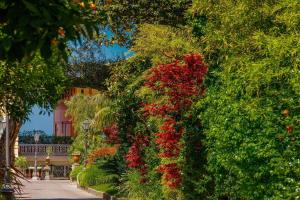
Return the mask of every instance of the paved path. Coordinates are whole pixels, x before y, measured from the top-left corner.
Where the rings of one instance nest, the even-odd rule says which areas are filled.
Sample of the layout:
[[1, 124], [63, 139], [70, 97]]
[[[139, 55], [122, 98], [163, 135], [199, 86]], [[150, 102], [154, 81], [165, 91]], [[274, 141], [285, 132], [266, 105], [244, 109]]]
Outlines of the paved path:
[[71, 199], [84, 200], [100, 200], [100, 198], [81, 190], [76, 187], [76, 184], [72, 183], [68, 180], [51, 180], [47, 181], [45, 180], [41, 180], [43, 181], [39, 181], [23, 182], [23, 183], [25, 187], [24, 188], [23, 194], [19, 198], [22, 200], [27, 200], [31, 199], [38, 200], [50, 199], [55, 200], [67, 200]]

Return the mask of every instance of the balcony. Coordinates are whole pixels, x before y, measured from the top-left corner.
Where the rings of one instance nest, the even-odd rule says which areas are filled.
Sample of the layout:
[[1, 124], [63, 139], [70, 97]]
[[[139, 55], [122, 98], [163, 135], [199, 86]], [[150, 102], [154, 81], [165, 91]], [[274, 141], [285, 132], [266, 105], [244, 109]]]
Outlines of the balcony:
[[38, 145], [32, 144], [19, 144], [19, 155], [24, 156], [33, 156], [35, 155], [35, 151], [37, 151], [37, 156], [47, 156], [47, 151], [50, 152], [48, 151], [52, 152], [51, 155], [52, 156], [67, 156], [70, 145], [66, 144], [36, 144]]

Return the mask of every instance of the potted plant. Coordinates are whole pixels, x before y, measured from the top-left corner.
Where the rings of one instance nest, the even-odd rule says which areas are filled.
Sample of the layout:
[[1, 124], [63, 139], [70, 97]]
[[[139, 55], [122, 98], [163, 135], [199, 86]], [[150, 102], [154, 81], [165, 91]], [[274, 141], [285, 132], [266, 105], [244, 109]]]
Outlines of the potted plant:
[[71, 154], [73, 162], [78, 164], [80, 160], [81, 154], [79, 151], [75, 151]]

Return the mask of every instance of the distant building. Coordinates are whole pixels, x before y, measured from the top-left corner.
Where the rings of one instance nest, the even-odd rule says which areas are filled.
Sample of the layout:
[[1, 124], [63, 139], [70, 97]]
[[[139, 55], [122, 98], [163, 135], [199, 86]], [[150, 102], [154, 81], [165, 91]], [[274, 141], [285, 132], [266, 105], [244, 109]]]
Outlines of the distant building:
[[53, 120], [54, 126], [54, 135], [57, 136], [74, 136], [75, 134], [74, 128], [72, 123], [72, 119], [70, 117], [66, 117], [66, 113], [67, 107], [65, 104], [65, 100], [70, 100], [71, 97], [78, 94], [83, 94], [88, 96], [92, 96], [97, 94], [99, 92], [95, 89], [89, 88], [84, 88], [74, 87], [65, 91], [65, 92], [62, 96], [62, 97], [58, 102], [56, 108], [55, 107], [53, 118], [55, 119]]
[[[17, 148], [20, 156], [25, 156], [28, 163], [30, 167], [25, 170], [25, 173], [28, 178], [32, 177], [34, 170], [35, 156], [35, 152], [37, 152], [37, 156], [38, 174], [41, 178], [45, 176], [44, 171], [44, 166], [46, 165], [47, 153], [49, 149], [51, 153], [50, 158], [50, 178], [67, 178], [71, 168], [71, 161], [68, 156], [69, 149], [70, 145], [65, 143], [53, 144], [26, 144], [21, 143]], [[77, 134], [74, 131], [72, 120], [71, 118], [65, 116], [66, 114], [67, 106], [65, 105], [65, 101], [70, 99], [73, 95], [82, 94], [89, 96], [97, 95], [98, 91], [91, 88], [80, 88], [74, 87], [66, 90], [62, 97], [58, 102], [53, 115], [54, 136], [73, 136]]]

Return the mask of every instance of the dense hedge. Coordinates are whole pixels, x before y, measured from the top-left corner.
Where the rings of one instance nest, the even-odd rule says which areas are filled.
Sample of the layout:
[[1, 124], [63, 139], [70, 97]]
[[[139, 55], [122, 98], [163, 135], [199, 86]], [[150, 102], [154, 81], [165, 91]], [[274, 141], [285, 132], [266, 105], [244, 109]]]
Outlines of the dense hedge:
[[300, 51], [299, 44], [299, 27], [300, 17], [296, 14], [299, 9], [299, 2], [292, 0], [270, 1], [227, 1], [222, 2], [202, 1], [194, 1], [193, 11], [199, 16], [205, 16], [206, 25], [202, 30], [206, 56], [207, 62], [216, 67], [210, 70], [211, 77], [218, 77], [209, 83], [208, 91], [204, 101], [199, 101], [197, 108], [201, 110], [200, 118], [204, 124], [208, 153], [209, 170], [215, 182], [215, 189], [214, 194], [217, 198], [226, 197], [230, 199], [293, 199], [300, 196], [299, 189], [300, 150], [299, 135], [299, 94], [300, 90], [299, 83], [299, 55]]
[[[104, 135], [101, 147], [114, 144], [118, 147], [117, 153], [109, 157], [114, 160], [113, 171], [108, 173], [118, 176], [117, 184], [120, 188], [119, 193], [131, 199], [163, 200], [202, 199], [235, 199], [239, 200], [264, 199], [296, 199], [300, 197], [300, 144], [299, 140], [300, 82], [299, 70], [300, 62], [300, 18], [299, 14], [300, 6], [298, 0], [265, 0], [261, 1], [251, 0], [224, 0], [220, 1], [202, 0], [194, 0], [187, 16], [190, 27], [173, 27], [149, 24], [138, 25], [132, 49], [136, 53], [133, 57], [118, 63], [112, 69], [112, 74], [107, 82], [108, 90], [106, 94], [111, 100], [111, 108], [114, 114], [113, 123], [104, 130], [114, 131]], [[195, 75], [197, 69], [188, 70], [189, 60], [182, 60], [184, 54], [199, 52], [204, 55], [203, 62], [208, 65], [208, 72]], [[98, 168], [85, 173], [85, 179], [93, 179], [104, 167], [95, 163]], [[202, 79], [198, 84], [194, 84], [198, 77]], [[114, 137], [116, 141], [111, 141], [110, 135]], [[201, 58], [194, 55], [189, 58]]]

